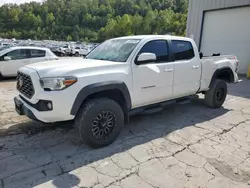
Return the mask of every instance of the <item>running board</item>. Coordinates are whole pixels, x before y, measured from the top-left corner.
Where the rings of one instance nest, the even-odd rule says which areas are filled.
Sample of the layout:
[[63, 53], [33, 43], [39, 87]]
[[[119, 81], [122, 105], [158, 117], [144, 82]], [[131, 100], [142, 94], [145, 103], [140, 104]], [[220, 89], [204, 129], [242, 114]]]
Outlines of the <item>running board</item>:
[[137, 108], [132, 110], [129, 112], [129, 116], [135, 115], [138, 114], [150, 114], [158, 112], [163, 110], [164, 108], [165, 107], [172, 104], [178, 104], [182, 105], [190, 103], [192, 99], [195, 99], [199, 97], [195, 95], [194, 96], [184, 97], [186, 98], [181, 98], [164, 102], [159, 103], [142, 107]]

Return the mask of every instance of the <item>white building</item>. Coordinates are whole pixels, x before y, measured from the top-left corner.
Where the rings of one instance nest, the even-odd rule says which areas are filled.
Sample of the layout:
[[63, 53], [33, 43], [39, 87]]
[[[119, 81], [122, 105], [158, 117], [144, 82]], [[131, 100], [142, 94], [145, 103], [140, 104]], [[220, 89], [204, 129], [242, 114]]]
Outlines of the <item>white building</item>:
[[189, 0], [189, 8], [187, 26], [187, 37], [190, 37], [194, 39], [198, 46], [200, 51], [206, 56], [212, 55], [214, 53], [219, 53], [222, 55], [229, 54], [233, 54], [237, 56], [239, 60], [240, 64], [239, 69], [239, 73], [246, 74], [248, 65], [250, 65], [250, 0]]

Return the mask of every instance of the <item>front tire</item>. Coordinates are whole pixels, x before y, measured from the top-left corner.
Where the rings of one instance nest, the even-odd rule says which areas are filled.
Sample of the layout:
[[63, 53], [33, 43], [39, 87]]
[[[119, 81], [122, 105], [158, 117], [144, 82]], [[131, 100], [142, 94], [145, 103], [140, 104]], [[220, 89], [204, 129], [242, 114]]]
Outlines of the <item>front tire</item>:
[[209, 106], [211, 108], [220, 108], [223, 104], [226, 98], [227, 94], [227, 85], [225, 81], [223, 80], [218, 79], [213, 81], [210, 88], [205, 94], [205, 101], [208, 107]]
[[0, 81], [3, 80], [4, 76], [3, 78], [1, 71], [0, 73]]
[[108, 98], [95, 98], [97, 99], [92, 99], [86, 102], [81, 108], [75, 120], [75, 126], [79, 128], [80, 136], [84, 143], [93, 148], [100, 148], [109, 145], [114, 142], [121, 130], [124, 124], [124, 116], [123, 111], [119, 104], [112, 100]]

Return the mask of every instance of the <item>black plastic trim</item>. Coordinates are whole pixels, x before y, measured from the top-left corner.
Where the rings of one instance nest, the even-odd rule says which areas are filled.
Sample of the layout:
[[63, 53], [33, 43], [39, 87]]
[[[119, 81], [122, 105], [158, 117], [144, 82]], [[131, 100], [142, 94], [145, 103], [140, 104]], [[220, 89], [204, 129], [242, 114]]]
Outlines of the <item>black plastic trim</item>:
[[102, 82], [89, 85], [81, 89], [76, 98], [72, 107], [70, 114], [72, 115], [76, 115], [81, 106], [83, 102], [87, 97], [91, 95], [99, 92], [104, 91], [115, 89], [117, 89], [122, 92], [123, 96], [124, 96], [128, 111], [130, 110], [132, 105], [131, 103], [131, 99], [129, 91], [125, 83], [124, 82], [114, 81], [110, 81], [108, 82]]
[[36, 117], [31, 110], [30, 110], [25, 106], [21, 107], [23, 108], [23, 111], [26, 116], [30, 119], [37, 121], [39, 121]]
[[212, 83], [220, 73], [222, 71], [229, 71], [230, 73], [230, 78], [231, 82], [229, 83], [233, 83], [235, 79], [234, 76], [232, 69], [229, 67], [222, 67], [224, 68], [217, 69], [214, 73], [210, 82], [209, 88], [210, 87]]
[[3, 79], [3, 76], [1, 72], [0, 73], [0, 80]]
[[[35, 104], [30, 103], [30, 102], [20, 95], [18, 96], [26, 103], [34, 108], [39, 111], [52, 111], [53, 109], [53, 105], [52, 101], [44, 100], [40, 100]], [[47, 106], [48, 103], [51, 103], [52, 107], [52, 109], [48, 109]]]
[[[30, 109], [28, 109], [23, 103], [21, 108], [22, 108], [22, 112], [21, 110], [22, 113], [19, 115], [25, 115], [29, 118], [36, 121], [39, 121]], [[19, 101], [21, 104], [22, 102], [15, 97], [14, 101]]]

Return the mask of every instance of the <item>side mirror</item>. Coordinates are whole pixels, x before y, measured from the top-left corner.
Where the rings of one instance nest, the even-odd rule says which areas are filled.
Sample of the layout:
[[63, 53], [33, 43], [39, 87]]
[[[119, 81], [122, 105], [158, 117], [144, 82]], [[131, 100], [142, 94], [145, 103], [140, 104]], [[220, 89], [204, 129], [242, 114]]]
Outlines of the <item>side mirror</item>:
[[153, 53], [143, 53], [139, 55], [136, 61], [136, 63], [137, 65], [144, 64], [152, 62], [155, 62], [157, 58], [155, 54]]
[[201, 60], [203, 57], [203, 53], [201, 52], [199, 54]]
[[4, 60], [7, 61], [11, 60], [11, 57], [7, 56], [6, 57], [5, 55]]

